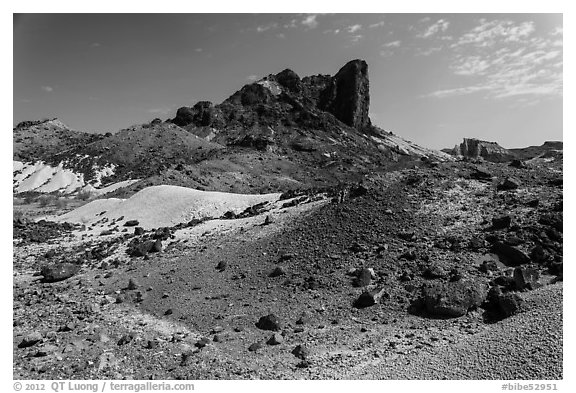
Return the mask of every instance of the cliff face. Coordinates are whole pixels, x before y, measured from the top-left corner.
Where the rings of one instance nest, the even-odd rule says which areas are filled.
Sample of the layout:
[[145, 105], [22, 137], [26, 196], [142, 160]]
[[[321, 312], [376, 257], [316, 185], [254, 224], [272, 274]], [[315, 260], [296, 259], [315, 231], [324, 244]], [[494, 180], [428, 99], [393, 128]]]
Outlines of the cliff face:
[[324, 101], [322, 106], [329, 112], [345, 124], [361, 131], [372, 125], [368, 115], [370, 102], [369, 89], [368, 66], [364, 60], [353, 60], [340, 69], [338, 73], [333, 77], [329, 86], [324, 92]]

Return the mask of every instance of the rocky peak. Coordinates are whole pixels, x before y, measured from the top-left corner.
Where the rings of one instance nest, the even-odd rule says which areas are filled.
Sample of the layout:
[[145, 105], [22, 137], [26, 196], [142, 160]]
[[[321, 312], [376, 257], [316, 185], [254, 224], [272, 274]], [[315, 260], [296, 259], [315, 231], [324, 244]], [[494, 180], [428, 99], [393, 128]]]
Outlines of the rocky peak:
[[301, 80], [299, 76], [293, 71], [289, 69], [286, 69], [281, 72], [275, 75], [276, 81], [283, 87], [291, 91], [296, 93], [300, 93], [302, 88]]
[[321, 106], [345, 124], [362, 131], [371, 125], [369, 117], [369, 87], [368, 68], [367, 63], [363, 60], [352, 60], [342, 67], [332, 79], [331, 83], [326, 90], [323, 91]]
[[[192, 107], [181, 107], [172, 122], [182, 127], [187, 126], [225, 128], [229, 126], [238, 127], [237, 121], [241, 122], [243, 126], [250, 127], [255, 124], [277, 125], [282, 124], [290, 124], [296, 127], [310, 128], [312, 126], [323, 127], [333, 123], [329, 128], [333, 129], [334, 124], [339, 123], [341, 127], [352, 127], [365, 133], [372, 126], [369, 117], [369, 93], [368, 70], [366, 62], [362, 60], [354, 60], [347, 63], [335, 76], [325, 75], [318, 75], [301, 78], [292, 70], [286, 69], [276, 74], [271, 74], [253, 83], [246, 85], [219, 105], [213, 106], [209, 103], [201, 102]], [[326, 122], [311, 119], [327, 119], [329, 116], [333, 119]]]

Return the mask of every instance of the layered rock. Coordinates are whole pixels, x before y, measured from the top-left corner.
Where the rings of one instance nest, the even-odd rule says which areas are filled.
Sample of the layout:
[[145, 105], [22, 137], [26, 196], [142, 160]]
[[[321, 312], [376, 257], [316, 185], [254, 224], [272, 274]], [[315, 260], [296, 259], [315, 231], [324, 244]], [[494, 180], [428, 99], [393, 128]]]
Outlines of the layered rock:
[[482, 159], [493, 162], [504, 162], [512, 160], [517, 156], [508, 150], [502, 147], [495, 142], [490, 142], [472, 138], [464, 138], [463, 142], [452, 150], [452, 154], [472, 159]]

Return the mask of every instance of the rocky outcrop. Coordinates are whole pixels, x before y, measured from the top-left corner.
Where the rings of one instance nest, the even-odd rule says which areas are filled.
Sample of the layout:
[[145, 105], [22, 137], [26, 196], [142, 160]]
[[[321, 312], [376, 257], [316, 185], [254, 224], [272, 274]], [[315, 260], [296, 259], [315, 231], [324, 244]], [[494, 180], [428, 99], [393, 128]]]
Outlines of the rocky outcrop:
[[338, 73], [333, 77], [330, 85], [323, 93], [323, 101], [320, 105], [345, 124], [358, 130], [363, 130], [370, 126], [371, 124], [368, 114], [370, 101], [369, 92], [368, 66], [364, 60], [353, 60], [340, 69]]
[[451, 154], [471, 159], [482, 159], [493, 162], [505, 162], [510, 161], [516, 158], [516, 155], [510, 151], [502, 147], [495, 142], [490, 142], [472, 138], [464, 138], [463, 142], [452, 150]]
[[[286, 69], [277, 74], [271, 74], [256, 82], [246, 85], [219, 105], [213, 106], [210, 102], [202, 101], [191, 107], [183, 107], [178, 109], [176, 116], [171, 122], [182, 127], [193, 125], [197, 127], [220, 127], [233, 126], [239, 121], [244, 126], [251, 126], [256, 123], [277, 124], [309, 125], [310, 117], [317, 117], [324, 112], [332, 115], [345, 125], [362, 131], [372, 126], [369, 117], [369, 90], [368, 67], [364, 60], [353, 60], [340, 69], [336, 76], [318, 75], [301, 79], [293, 70]], [[287, 113], [287, 105], [293, 109]]]

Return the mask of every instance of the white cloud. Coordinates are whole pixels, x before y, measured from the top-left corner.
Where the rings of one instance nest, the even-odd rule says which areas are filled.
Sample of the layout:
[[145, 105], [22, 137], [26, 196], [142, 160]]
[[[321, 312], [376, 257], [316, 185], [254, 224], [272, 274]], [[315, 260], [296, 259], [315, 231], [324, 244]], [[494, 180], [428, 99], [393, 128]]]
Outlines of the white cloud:
[[362, 29], [362, 25], [358, 24], [356, 24], [347, 27], [347, 31], [350, 33], [354, 33]]
[[158, 108], [151, 108], [147, 110], [148, 113], [155, 114], [161, 114], [163, 115], [168, 114], [172, 111], [171, 108], [165, 107], [160, 107]]
[[372, 28], [382, 27], [386, 24], [385, 23], [386, 22], [382, 21], [372, 24], [371, 24], [367, 27], [369, 28], [373, 29]]
[[291, 28], [295, 28], [298, 27], [298, 21], [296, 19], [292, 19], [289, 23], [283, 25], [283, 27], [287, 29]]
[[93, 48], [101, 47], [101, 44], [98, 42], [94, 42], [90, 44], [90, 47]]
[[[439, 19], [438, 21], [427, 27], [425, 31], [419, 34], [418, 35], [419, 38], [428, 38], [433, 36], [439, 33], [445, 32], [448, 28], [450, 24], [449, 21], [443, 19]], [[425, 18], [421, 21], [425, 23], [424, 19], [427, 19]]]
[[415, 55], [418, 56], [429, 56], [433, 54], [442, 50], [442, 47], [430, 47], [428, 48], [417, 48], [415, 52]]
[[395, 55], [395, 52], [392, 50], [387, 49], [385, 50], [380, 51], [380, 56], [385, 58], [387, 57], [391, 57]]
[[279, 33], [275, 35], [277, 36], [275, 37], [282, 39], [286, 38], [285, 34], [283, 33]]
[[521, 42], [532, 34], [535, 30], [533, 22], [524, 22], [520, 24], [507, 20], [503, 21], [499, 20], [487, 21], [482, 18], [479, 22], [480, 24], [467, 33], [460, 37], [458, 41], [452, 47], [467, 45], [472, 45], [480, 48], [485, 47], [489, 47], [503, 43], [510, 42]]
[[351, 41], [354, 43], [355, 43], [361, 40], [364, 36], [359, 34], [360, 35], [355, 35], [351, 37]]
[[507, 20], [491, 20], [481, 19], [478, 24], [458, 38], [450, 47], [454, 52], [449, 66], [460, 86], [436, 91], [425, 96], [439, 98], [477, 93], [483, 94], [485, 98], [497, 99], [514, 98], [517, 104], [532, 104], [543, 98], [561, 96], [563, 91], [562, 52], [557, 45], [557, 40], [554, 35], [536, 37], [534, 22], [515, 22]]
[[400, 47], [401, 41], [399, 40], [395, 40], [397, 41], [393, 41], [385, 44], [382, 46], [388, 48]]
[[556, 27], [551, 33], [552, 37], [553, 36], [563, 35], [563, 27]]
[[260, 33], [264, 32], [271, 29], [276, 29], [278, 26], [278, 24], [274, 22], [269, 24], [257, 26], [256, 29], [257, 32]]
[[424, 97], [430, 97], [443, 98], [447, 97], [464, 95], [469, 94], [475, 93], [487, 90], [488, 87], [484, 86], [466, 86], [468, 87], [463, 87], [448, 89], [440, 90], [421, 96]]
[[197, 53], [203, 52], [203, 48], [197, 47], [199, 48], [195, 48], [195, 52], [199, 52]]
[[43, 86], [40, 88], [46, 92], [53, 92], [54, 90], [54, 88], [50, 86]]
[[304, 18], [301, 22], [301, 24], [305, 25], [307, 28], [312, 29], [316, 28], [318, 26], [318, 22], [316, 21], [317, 15], [313, 14], [314, 15], [309, 15]]

